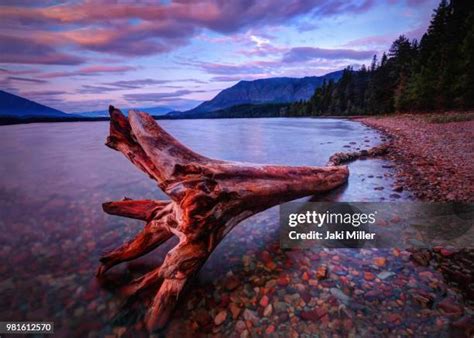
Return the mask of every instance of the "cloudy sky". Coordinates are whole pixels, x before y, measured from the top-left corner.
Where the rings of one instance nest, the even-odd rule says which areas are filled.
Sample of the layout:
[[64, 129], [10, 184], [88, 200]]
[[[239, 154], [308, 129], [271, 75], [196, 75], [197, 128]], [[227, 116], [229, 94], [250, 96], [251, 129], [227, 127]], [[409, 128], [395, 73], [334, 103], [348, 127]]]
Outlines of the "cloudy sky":
[[388, 49], [392, 41], [402, 33], [411, 38], [419, 38], [426, 28], [438, 0], [230, 0], [122, 1], [91, 0], [79, 1], [25, 0], [0, 0], [0, 88], [67, 112], [100, 110], [112, 103], [120, 107], [170, 106], [176, 109], [186, 109], [213, 97], [221, 90], [239, 81], [279, 76], [298, 77], [320, 75], [352, 65], [369, 64], [371, 57]]

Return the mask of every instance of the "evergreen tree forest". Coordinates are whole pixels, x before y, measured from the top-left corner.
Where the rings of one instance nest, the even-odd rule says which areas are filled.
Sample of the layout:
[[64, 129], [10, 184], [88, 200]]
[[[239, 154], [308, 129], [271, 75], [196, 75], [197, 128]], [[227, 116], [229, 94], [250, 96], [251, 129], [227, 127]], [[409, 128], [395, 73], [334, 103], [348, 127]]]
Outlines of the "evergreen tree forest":
[[403, 35], [393, 42], [388, 52], [383, 54], [379, 61], [375, 55], [369, 67], [364, 66], [357, 70], [347, 67], [338, 82], [329, 81], [323, 84], [307, 102], [294, 103], [289, 108], [288, 115], [297, 116], [383, 114], [397, 112], [425, 112], [469, 109], [474, 107], [474, 0], [443, 0], [433, 14], [429, 27], [420, 41], [411, 41]]

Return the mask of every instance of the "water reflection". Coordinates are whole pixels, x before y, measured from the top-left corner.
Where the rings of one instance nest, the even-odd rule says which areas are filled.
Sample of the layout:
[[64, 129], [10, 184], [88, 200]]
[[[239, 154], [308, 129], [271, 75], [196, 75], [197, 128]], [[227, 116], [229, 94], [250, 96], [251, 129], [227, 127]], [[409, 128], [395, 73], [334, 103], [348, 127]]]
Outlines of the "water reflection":
[[[101, 202], [127, 197], [139, 199], [165, 197], [150, 180], [122, 156], [102, 145], [109, 130], [107, 122], [36, 124], [1, 127], [0, 204], [0, 250], [3, 261], [0, 267], [0, 319], [5, 320], [54, 320], [59, 336], [145, 335], [140, 319], [145, 300], [124, 306], [124, 300], [105, 285], [99, 285], [94, 275], [102, 252], [120, 245], [144, 226], [140, 222], [106, 215], [101, 210]], [[407, 300], [412, 289], [422, 289], [437, 298], [446, 288], [437, 274], [430, 268], [424, 269], [431, 279], [425, 281], [419, 277], [419, 269], [409, 263], [406, 253], [378, 250], [366, 251], [338, 250], [282, 252], [278, 247], [278, 210], [274, 208], [249, 219], [235, 228], [224, 240], [205, 265], [192, 291], [185, 296], [165, 333], [171, 336], [205, 333], [256, 335], [278, 332], [284, 335], [329, 332], [341, 334], [370, 332], [380, 334], [389, 326], [399, 334], [437, 332], [447, 325], [438, 314], [431, 312], [419, 319], [416, 314], [419, 308]], [[160, 121], [162, 126], [192, 149], [207, 156], [227, 160], [295, 165], [324, 165], [332, 153], [368, 148], [381, 142], [381, 135], [358, 123], [334, 119], [252, 119]], [[325, 200], [370, 201], [391, 200], [392, 170], [385, 160], [365, 160], [351, 164], [350, 183], [330, 194], [318, 197]], [[162, 260], [163, 248], [133, 262], [119, 266], [110, 273], [110, 280], [121, 283], [156, 266]], [[321, 282], [314, 276], [321, 265], [329, 267], [329, 277]], [[217, 325], [214, 318], [222, 310], [226, 313], [225, 321]], [[399, 198], [410, 198], [404, 191]], [[441, 319], [441, 327], [432, 324]], [[372, 324], [380, 317], [380, 325]], [[369, 299], [363, 295], [373, 292]]]

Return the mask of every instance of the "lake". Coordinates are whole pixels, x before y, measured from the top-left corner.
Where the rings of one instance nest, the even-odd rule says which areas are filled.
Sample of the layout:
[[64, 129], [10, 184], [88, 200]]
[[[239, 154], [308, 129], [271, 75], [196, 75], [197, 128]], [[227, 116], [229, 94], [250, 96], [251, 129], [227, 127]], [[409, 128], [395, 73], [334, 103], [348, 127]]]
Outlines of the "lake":
[[[99, 282], [94, 276], [101, 254], [120, 245], [131, 237], [144, 225], [140, 222], [104, 214], [100, 205], [105, 201], [118, 200], [125, 196], [135, 199], [162, 199], [166, 197], [155, 184], [119, 153], [104, 146], [109, 122], [77, 122], [0, 126], [0, 203], [0, 249], [2, 260], [0, 267], [0, 320], [35, 320], [54, 321], [57, 336], [100, 337], [108, 334], [118, 336], [146, 336], [141, 320], [146, 300], [128, 303], [114, 290], [120, 285], [159, 264], [165, 248], [173, 246], [173, 242], [147, 256], [115, 268], [108, 273], [108, 280]], [[410, 262], [408, 253], [397, 249], [375, 250], [328, 249], [281, 251], [278, 239], [278, 206], [255, 216], [238, 225], [222, 242], [203, 268], [194, 285], [183, 297], [169, 325], [163, 333], [170, 336], [192, 336], [197, 334], [250, 335], [278, 333], [285, 335], [330, 333], [334, 334], [383, 335], [389, 327], [394, 334], [438, 334], [448, 329], [445, 318], [433, 309], [424, 309], [424, 316], [410, 295], [417, 292], [429, 293], [435, 301], [450, 291], [439, 274], [430, 267], [419, 267]], [[384, 141], [384, 136], [360, 123], [342, 119], [275, 118], [269, 119], [164, 120], [158, 123], [193, 150], [207, 156], [226, 160], [293, 165], [324, 165], [334, 152], [367, 149]], [[349, 183], [320, 199], [339, 201], [386, 201], [411, 199], [408, 191], [393, 197], [394, 172], [390, 162], [379, 159], [352, 162]], [[318, 281], [314, 273], [324, 264], [330, 272], [326, 280]], [[218, 326], [213, 319], [222, 311], [226, 311], [226, 320]]]

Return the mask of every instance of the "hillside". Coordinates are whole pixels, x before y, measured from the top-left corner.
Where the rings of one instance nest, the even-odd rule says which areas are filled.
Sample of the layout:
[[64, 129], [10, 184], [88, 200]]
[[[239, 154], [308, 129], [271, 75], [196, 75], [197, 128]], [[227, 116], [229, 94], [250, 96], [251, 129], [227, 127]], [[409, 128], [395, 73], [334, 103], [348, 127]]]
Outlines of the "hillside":
[[43, 117], [54, 118], [67, 118], [73, 116], [63, 112], [13, 94], [0, 90], [0, 118], [27, 118], [38, 117], [45, 118]]
[[323, 84], [324, 80], [338, 80], [343, 72], [337, 71], [318, 77], [317, 76], [300, 78], [287, 78], [289, 77], [261, 79], [250, 81], [240, 81], [235, 85], [222, 91], [210, 101], [207, 101], [192, 109], [184, 112], [173, 112], [168, 115], [175, 116], [194, 116], [201, 113], [206, 113], [224, 109], [237, 105], [252, 104], [257, 105], [271, 103], [290, 103], [308, 99], [313, 95], [315, 90]]

